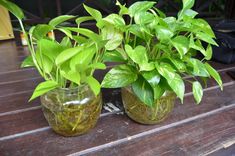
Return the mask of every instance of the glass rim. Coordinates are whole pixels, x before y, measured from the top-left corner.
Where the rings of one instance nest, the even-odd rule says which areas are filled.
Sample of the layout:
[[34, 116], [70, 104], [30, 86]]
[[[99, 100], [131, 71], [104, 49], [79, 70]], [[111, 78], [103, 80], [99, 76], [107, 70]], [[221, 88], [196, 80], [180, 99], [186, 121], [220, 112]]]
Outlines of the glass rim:
[[69, 92], [81, 90], [79, 91], [81, 92], [89, 90], [89, 85], [87, 84], [81, 84], [81, 85], [71, 88], [66, 88], [58, 87], [50, 91], [51, 92]]

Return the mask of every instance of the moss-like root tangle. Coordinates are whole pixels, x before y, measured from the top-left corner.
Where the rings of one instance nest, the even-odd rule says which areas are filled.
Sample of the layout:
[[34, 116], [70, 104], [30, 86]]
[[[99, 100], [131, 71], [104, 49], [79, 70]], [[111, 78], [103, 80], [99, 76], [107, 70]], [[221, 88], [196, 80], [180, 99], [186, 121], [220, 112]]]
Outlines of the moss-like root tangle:
[[[71, 103], [67, 106], [62, 106], [58, 109], [53, 107], [59, 107], [57, 106], [62, 104], [57, 104], [58, 100], [44, 100], [47, 98], [41, 98], [43, 112], [45, 117], [49, 124], [55, 132], [61, 135], [66, 136], [74, 136], [83, 134], [87, 132], [96, 125], [96, 123], [100, 115], [101, 110], [102, 106], [102, 100], [101, 95], [97, 95], [99, 96], [95, 97], [91, 100], [84, 104], [75, 104]], [[56, 102], [54, 103], [49, 103], [51, 102]]]
[[167, 118], [169, 114], [172, 110], [174, 106], [174, 102], [176, 97], [175, 94], [170, 92], [163, 96], [159, 99], [155, 101], [152, 107], [148, 106], [139, 100], [137, 96], [132, 92], [130, 88], [127, 87], [122, 89], [122, 99], [126, 114], [132, 119], [137, 122], [139, 123], [146, 124], [155, 124], [160, 122]]

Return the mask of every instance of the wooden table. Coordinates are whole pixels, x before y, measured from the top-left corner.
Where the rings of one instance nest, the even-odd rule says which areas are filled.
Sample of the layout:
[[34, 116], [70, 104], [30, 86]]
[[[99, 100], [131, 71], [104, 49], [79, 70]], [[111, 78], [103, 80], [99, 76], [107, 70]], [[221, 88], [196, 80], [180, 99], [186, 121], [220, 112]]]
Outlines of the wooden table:
[[[27, 50], [16, 46], [14, 41], [0, 42], [0, 144], [0, 155], [21, 155], [19, 156], [28, 155], [57, 155], [84, 155], [107, 156], [124, 155], [131, 156], [140, 155], [144, 156], [153, 155], [210, 155], [229, 155], [235, 152], [235, 148], [233, 144], [235, 143], [235, 81], [230, 78], [225, 72], [235, 68], [235, 64], [229, 65], [225, 65], [217, 63], [212, 63], [215, 68], [219, 71], [222, 77], [224, 86], [224, 92], [220, 91], [218, 86], [212, 79], [208, 83], [208, 87], [204, 89], [204, 95], [201, 105], [196, 105], [192, 96], [191, 88], [187, 83], [184, 104], [180, 104], [179, 100], [176, 101], [174, 110], [168, 119], [159, 124], [150, 126], [138, 124], [129, 119], [123, 112], [121, 101], [120, 90], [103, 90], [104, 100], [106, 104], [110, 102], [117, 106], [120, 110], [112, 112], [103, 110], [96, 127], [86, 134], [78, 137], [63, 137], [54, 133], [48, 125], [42, 113], [39, 100], [28, 103], [27, 102], [36, 84], [42, 80], [34, 69], [20, 69], [20, 63], [27, 54]], [[102, 77], [103, 72], [96, 72], [98, 78]]]

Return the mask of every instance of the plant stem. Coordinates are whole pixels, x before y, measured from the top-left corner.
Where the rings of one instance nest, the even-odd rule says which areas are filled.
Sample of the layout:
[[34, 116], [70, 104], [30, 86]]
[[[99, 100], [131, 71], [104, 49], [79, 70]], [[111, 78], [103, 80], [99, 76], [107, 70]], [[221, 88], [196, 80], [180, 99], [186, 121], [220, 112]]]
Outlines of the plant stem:
[[36, 67], [40, 74], [41, 75], [43, 76], [43, 74], [36, 60], [36, 57], [33, 45], [33, 44], [32, 40], [30, 44], [30, 42], [27, 34], [24, 28], [22, 21], [19, 19], [18, 20], [19, 22], [24, 35], [26, 38], [26, 39], [30, 53], [31, 53], [33, 61]]

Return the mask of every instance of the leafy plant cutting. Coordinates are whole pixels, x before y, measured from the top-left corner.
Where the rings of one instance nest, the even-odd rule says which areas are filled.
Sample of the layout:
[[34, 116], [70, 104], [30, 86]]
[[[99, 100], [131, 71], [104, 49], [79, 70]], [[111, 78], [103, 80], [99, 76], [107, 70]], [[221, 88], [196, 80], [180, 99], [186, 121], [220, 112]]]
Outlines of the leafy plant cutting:
[[[45, 80], [37, 86], [30, 100], [32, 100], [40, 96], [45, 116], [49, 123], [56, 132], [66, 136], [81, 134], [94, 126], [100, 113], [102, 104], [101, 101], [100, 88], [100, 84], [93, 76], [94, 71], [97, 69], [105, 69], [106, 67], [102, 60], [106, 43], [107, 41], [103, 39], [100, 35], [86, 28], [80, 28], [81, 23], [89, 20], [93, 20], [93, 17], [89, 16], [75, 18], [77, 16], [67, 15], [63, 15], [50, 20], [48, 24], [39, 24], [30, 28], [30, 29], [27, 33], [22, 22], [24, 14], [20, 8], [12, 2], [5, 0], [0, 0], [0, 4], [11, 12], [18, 20], [25, 37], [27, 41], [30, 54], [22, 63], [22, 67], [34, 67]], [[47, 34], [52, 31], [58, 31], [64, 33], [65, 37], [60, 41], [49, 38]], [[62, 26], [61, 24], [66, 21], [76, 19], [77, 27], [70, 27]], [[84, 7], [88, 12], [92, 12], [93, 9], [84, 5]]]
[[[116, 48], [112, 50], [107, 49], [105, 56], [106, 61], [118, 62], [122, 63], [109, 71], [106, 75], [102, 83], [102, 87], [107, 88], [115, 88], [124, 87], [122, 96], [124, 106], [128, 115], [133, 119], [143, 123], [155, 123], [163, 119], [172, 107], [175, 95], [183, 102], [185, 91], [185, 81], [189, 82], [192, 86], [193, 96], [199, 105], [203, 95], [203, 91], [201, 82], [206, 82], [207, 78], [213, 77], [222, 89], [222, 82], [220, 77], [216, 70], [206, 62], [212, 58], [212, 45], [218, 46], [214, 40], [215, 36], [209, 24], [204, 20], [199, 18], [195, 18], [198, 13], [191, 9], [194, 4], [194, 0], [183, 0], [183, 8], [179, 12], [177, 17], [168, 17], [161, 11], [153, 6], [157, 3], [156, 2], [146, 1], [137, 2], [133, 4], [128, 8], [117, 1], [120, 10], [118, 14], [111, 14], [103, 19], [109, 21], [110, 31], [111, 34], [116, 34], [115, 43], [117, 43]], [[199, 52], [204, 56], [199, 60], [196, 56]], [[124, 15], [129, 18], [128, 22], [124, 22]], [[191, 76], [192, 80], [183, 78], [183, 76]], [[139, 115], [138, 119], [134, 117]], [[146, 117], [147, 119], [142, 119]]]

